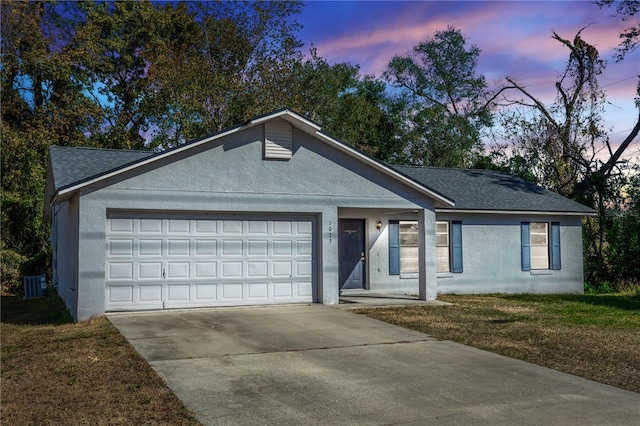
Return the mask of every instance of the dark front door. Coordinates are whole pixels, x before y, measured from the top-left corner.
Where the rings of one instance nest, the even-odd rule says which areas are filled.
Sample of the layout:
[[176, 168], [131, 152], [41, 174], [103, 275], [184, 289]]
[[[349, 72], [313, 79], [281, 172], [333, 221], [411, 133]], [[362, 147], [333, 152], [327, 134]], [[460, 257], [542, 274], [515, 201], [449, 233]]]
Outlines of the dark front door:
[[360, 289], [364, 288], [365, 282], [365, 243], [364, 232], [365, 222], [361, 219], [341, 219], [339, 222], [339, 265], [340, 289]]

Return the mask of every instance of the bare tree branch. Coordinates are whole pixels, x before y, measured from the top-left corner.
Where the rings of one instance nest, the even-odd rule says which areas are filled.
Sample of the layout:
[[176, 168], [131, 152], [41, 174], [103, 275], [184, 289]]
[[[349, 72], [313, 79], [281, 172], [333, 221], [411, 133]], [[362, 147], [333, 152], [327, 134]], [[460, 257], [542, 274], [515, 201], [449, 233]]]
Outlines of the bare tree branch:
[[559, 128], [558, 124], [553, 117], [542, 103], [532, 95], [522, 86], [515, 82], [513, 78], [509, 77], [506, 77], [506, 80], [510, 83], [519, 91], [527, 97], [534, 103], [536, 107], [554, 127]]
[[504, 92], [508, 90], [517, 89], [517, 87], [513, 85], [509, 86], [504, 86], [501, 88], [483, 104], [481, 108], [485, 109], [489, 108], [498, 97]]
[[619, 160], [622, 155], [640, 131], [640, 111], [638, 115], [638, 120], [630, 133], [621, 144], [615, 152], [603, 166], [598, 171], [606, 176], [609, 176], [611, 172]]

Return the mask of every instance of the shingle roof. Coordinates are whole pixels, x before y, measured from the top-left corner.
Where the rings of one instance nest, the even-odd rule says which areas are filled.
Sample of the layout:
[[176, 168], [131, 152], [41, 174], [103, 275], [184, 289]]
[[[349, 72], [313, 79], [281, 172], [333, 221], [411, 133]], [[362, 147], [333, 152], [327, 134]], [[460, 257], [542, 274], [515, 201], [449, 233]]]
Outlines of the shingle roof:
[[502, 172], [486, 170], [437, 168], [429, 167], [405, 166], [391, 166], [398, 172], [451, 198], [455, 201], [455, 206], [446, 209], [458, 210], [536, 211], [592, 214], [593, 210], [581, 204], [538, 186], [519, 177]]
[[67, 147], [51, 146], [49, 150], [55, 189], [56, 191], [82, 182], [120, 168], [157, 154], [151, 151], [118, 150], [78, 147]]
[[[521, 178], [503, 172], [469, 169], [455, 169], [409, 166], [389, 166], [389, 167], [426, 188], [454, 201], [456, 206], [446, 208], [454, 210], [511, 211], [536, 211], [566, 213], [587, 214], [595, 213], [592, 209], [536, 185]], [[150, 151], [116, 150], [76, 147], [64, 147], [50, 146], [50, 156], [52, 168], [54, 192], [79, 184], [125, 167], [158, 154]]]

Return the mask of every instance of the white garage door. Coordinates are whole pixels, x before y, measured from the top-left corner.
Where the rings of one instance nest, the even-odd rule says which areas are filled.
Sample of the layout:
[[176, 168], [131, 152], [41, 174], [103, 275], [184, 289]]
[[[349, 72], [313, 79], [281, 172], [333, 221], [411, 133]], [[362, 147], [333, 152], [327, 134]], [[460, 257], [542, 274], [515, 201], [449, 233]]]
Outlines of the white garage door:
[[222, 217], [216, 218], [200, 217], [124, 215], [120, 213], [111, 213], [107, 219], [106, 256], [106, 311], [219, 306], [313, 302], [313, 236], [314, 220], [310, 218], [261, 218], [253, 217], [242, 219]]

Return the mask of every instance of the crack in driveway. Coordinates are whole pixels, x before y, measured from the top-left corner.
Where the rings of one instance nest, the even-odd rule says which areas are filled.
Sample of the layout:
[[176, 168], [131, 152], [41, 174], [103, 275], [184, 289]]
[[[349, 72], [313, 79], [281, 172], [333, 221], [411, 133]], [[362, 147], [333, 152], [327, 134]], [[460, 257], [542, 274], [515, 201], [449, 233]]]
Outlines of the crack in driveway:
[[164, 357], [161, 359], [150, 360], [150, 362], [173, 361], [186, 360], [212, 359], [236, 356], [243, 356], [267, 354], [287, 353], [291, 353], [317, 351], [335, 349], [352, 348], [378, 346], [383, 346], [405, 344], [435, 341], [439, 341], [438, 339], [430, 337], [423, 339], [407, 340], [387, 342], [366, 343], [353, 345], [341, 345], [317, 347], [305, 348], [295, 348], [279, 350], [269, 351], [239, 352], [235, 353], [215, 354], [199, 356], [188, 356], [171, 358], [169, 357]]

